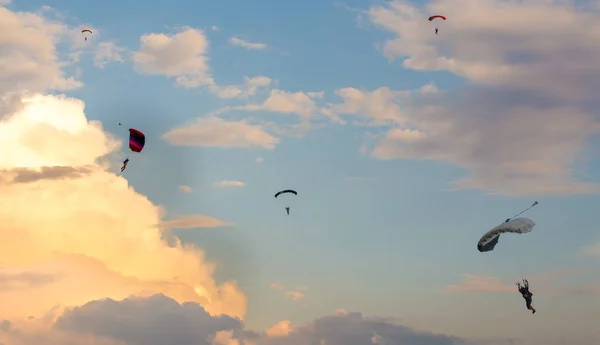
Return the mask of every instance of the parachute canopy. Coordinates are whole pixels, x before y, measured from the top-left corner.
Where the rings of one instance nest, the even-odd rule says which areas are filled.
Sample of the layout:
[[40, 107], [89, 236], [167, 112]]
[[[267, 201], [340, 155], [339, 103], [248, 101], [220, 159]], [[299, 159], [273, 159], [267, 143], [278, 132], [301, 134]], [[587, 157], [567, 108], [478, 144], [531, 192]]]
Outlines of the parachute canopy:
[[138, 153], [142, 151], [145, 145], [145, 137], [144, 133], [132, 128], [129, 129], [130, 134], [129, 143], [129, 148], [134, 152], [138, 152]]
[[442, 18], [440, 19], [446, 20], [446, 17], [441, 15], [433, 15], [435, 16], [431, 16], [427, 19], [430, 21], [432, 21], [437, 18]]
[[85, 29], [81, 31], [81, 33], [88, 32], [91, 34], [94, 33], [92, 31], [88, 29]]
[[274, 196], [276, 199], [279, 195], [289, 193], [296, 195], [299, 194], [294, 190], [289, 189], [288, 190], [284, 190], [277, 192]]
[[503, 223], [484, 234], [478, 242], [477, 247], [480, 252], [485, 252], [492, 251], [497, 244], [499, 239], [500, 235], [504, 233], [515, 233], [519, 234], [531, 232], [531, 231], [535, 224], [531, 219], [525, 218], [515, 218]]

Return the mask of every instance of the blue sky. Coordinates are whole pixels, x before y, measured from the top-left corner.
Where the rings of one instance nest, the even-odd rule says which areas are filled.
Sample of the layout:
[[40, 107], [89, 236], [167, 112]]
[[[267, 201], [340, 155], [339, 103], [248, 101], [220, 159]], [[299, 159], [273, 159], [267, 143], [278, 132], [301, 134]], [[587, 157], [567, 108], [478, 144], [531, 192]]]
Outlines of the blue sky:
[[[394, 12], [387, 2], [343, 1], [242, 1], [202, 2], [194, 1], [127, 3], [111, 0], [98, 3], [67, 1], [20, 1], [7, 5], [11, 11], [36, 11], [45, 4], [61, 12], [70, 27], [89, 26], [96, 30], [77, 66], [83, 86], [66, 94], [84, 101], [87, 119], [101, 121], [105, 130], [126, 139], [126, 130], [117, 123], [143, 130], [148, 140], [142, 155], [133, 155], [124, 176], [132, 188], [166, 210], [166, 219], [198, 213], [236, 224], [229, 227], [172, 230], [183, 242], [197, 244], [217, 266], [216, 281], [236, 280], [248, 297], [247, 327], [262, 330], [283, 319], [302, 324], [340, 309], [401, 318], [406, 325], [466, 336], [486, 337], [485, 331], [473, 331], [459, 323], [488, 322], [501, 317], [528, 317], [518, 294], [484, 293], [445, 293], [443, 288], [463, 282], [463, 274], [498, 277], [509, 286], [516, 277], [538, 275], [557, 270], [583, 270], [539, 282], [546, 287], [574, 284], [600, 284], [598, 259], [582, 252], [598, 239], [597, 194], [581, 192], [597, 190], [596, 133], [560, 132], [570, 124], [598, 123], [597, 101], [564, 94], [548, 104], [542, 102], [554, 92], [537, 86], [564, 80], [567, 90], [579, 74], [536, 80], [544, 72], [531, 63], [537, 75], [517, 76], [524, 71], [497, 76], [485, 69], [501, 71], [493, 65], [507, 61], [486, 61], [485, 45], [497, 38], [498, 60], [516, 51], [528, 49], [510, 41], [519, 35], [506, 28], [478, 23], [481, 37], [461, 36], [468, 24], [449, 24], [459, 13], [440, 0], [437, 5], [450, 16], [436, 39], [440, 52], [455, 52], [454, 64], [437, 63], [420, 44], [435, 26], [425, 20], [435, 9], [424, 9], [425, 2], [411, 2], [420, 13], [394, 13], [408, 22], [421, 24], [413, 18], [422, 15], [425, 24], [408, 28], [367, 11], [379, 8]], [[265, 89], [247, 99], [220, 99], [205, 86], [187, 88], [176, 83], [174, 78], [136, 73], [129, 54], [140, 49], [140, 36], [152, 33], [176, 34], [182, 26], [202, 30], [210, 44], [207, 52], [209, 71], [218, 86], [243, 84], [244, 77], [265, 76], [275, 80], [269, 88], [293, 92], [325, 92], [318, 108], [344, 101], [334, 91], [348, 87], [369, 92], [382, 87], [400, 91], [414, 91], [432, 83], [443, 94], [407, 96], [398, 101], [402, 114], [423, 121], [449, 121], [452, 132], [442, 139], [416, 145], [403, 159], [379, 159], [370, 153], [383, 135], [402, 125], [368, 126], [354, 125], [350, 116], [345, 126], [325, 119], [325, 127], [308, 131], [297, 137], [269, 132], [282, 140], [273, 149], [184, 146], [171, 145], [161, 136], [224, 107], [261, 103], [269, 96]], [[531, 234], [502, 236], [494, 252], [479, 254], [475, 245], [482, 234], [537, 200], [540, 204], [525, 215], [537, 223]], [[543, 292], [536, 299], [540, 313], [532, 329], [543, 330], [542, 322], [558, 322], [556, 313], [579, 310], [598, 297], [599, 289], [572, 302], [550, 302], [554, 295]], [[124, 48], [126, 61], [96, 68], [91, 54], [100, 42], [111, 42]], [[231, 120], [250, 118], [290, 125], [298, 120], [298, 116], [266, 111], [232, 111], [220, 117]], [[484, 181], [482, 189], [453, 189], [453, 181], [477, 175]], [[588, 189], [572, 185], [572, 191], [550, 192], [553, 181], [568, 184], [582, 176], [591, 183]], [[272, 282], [307, 295], [299, 301], [288, 300], [268, 286]], [[276, 190], [296, 189], [300, 195], [288, 198], [292, 215], [285, 216], [285, 202], [272, 198]], [[267, 49], [250, 50], [228, 43], [230, 37], [267, 44]], [[533, 331], [510, 324], [507, 337], [534, 337]], [[430, 103], [446, 109], [438, 118], [421, 114]], [[523, 41], [535, 40], [537, 16], [523, 32]], [[243, 181], [245, 187], [217, 188], [212, 185], [221, 180]], [[555, 47], [558, 57], [571, 46], [560, 34]], [[432, 136], [444, 137], [442, 125], [420, 129]], [[529, 4], [512, 4], [515, 18], [523, 16]], [[590, 161], [582, 168], [575, 159], [584, 152]], [[475, 57], [467, 56], [477, 43], [481, 48]], [[447, 318], [463, 307], [465, 311], [450, 322]], [[194, 193], [182, 193], [180, 185], [192, 186]], [[473, 9], [487, 15], [485, 3]], [[527, 122], [540, 122], [522, 131]], [[472, 136], [480, 139], [458, 145]], [[503, 332], [488, 330], [491, 338]], [[462, 155], [457, 150], [478, 151]], [[489, 194], [494, 190], [508, 195]], [[552, 59], [550, 66], [561, 65]]]

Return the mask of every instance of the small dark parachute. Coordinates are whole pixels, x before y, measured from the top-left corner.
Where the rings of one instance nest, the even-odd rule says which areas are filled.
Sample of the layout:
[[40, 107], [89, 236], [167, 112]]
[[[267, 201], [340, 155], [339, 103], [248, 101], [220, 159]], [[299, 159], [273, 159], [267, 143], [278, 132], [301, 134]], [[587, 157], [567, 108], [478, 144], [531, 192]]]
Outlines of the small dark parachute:
[[[442, 15], [433, 15], [428, 18], [428, 19], [431, 23], [434, 19], [439, 18], [443, 19], [445, 22], [446, 18], [446, 17]], [[435, 28], [435, 33], [437, 36], [438, 32], [438, 28]]]
[[[278, 192], [273, 196], [278, 199], [279, 196], [285, 194], [292, 194], [297, 196], [297, 191], [289, 189], [286, 190], [282, 190]], [[290, 212], [290, 206], [286, 206], [285, 209], [288, 216]]]
[[87, 33], [89, 33], [89, 35], [86, 34], [85, 37], [85, 41], [89, 40], [88, 39], [88, 36], [94, 33], [92, 31], [88, 29], [85, 29], [81, 31], [82, 34]]

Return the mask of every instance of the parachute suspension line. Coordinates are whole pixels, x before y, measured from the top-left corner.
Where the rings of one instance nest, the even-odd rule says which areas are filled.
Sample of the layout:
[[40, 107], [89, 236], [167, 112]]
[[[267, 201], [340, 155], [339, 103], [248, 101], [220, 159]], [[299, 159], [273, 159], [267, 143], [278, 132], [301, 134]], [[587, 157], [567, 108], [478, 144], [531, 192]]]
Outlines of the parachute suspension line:
[[508, 219], [511, 220], [521, 215], [529, 210], [535, 206], [539, 204], [536, 200], [532, 205], [519, 213]]

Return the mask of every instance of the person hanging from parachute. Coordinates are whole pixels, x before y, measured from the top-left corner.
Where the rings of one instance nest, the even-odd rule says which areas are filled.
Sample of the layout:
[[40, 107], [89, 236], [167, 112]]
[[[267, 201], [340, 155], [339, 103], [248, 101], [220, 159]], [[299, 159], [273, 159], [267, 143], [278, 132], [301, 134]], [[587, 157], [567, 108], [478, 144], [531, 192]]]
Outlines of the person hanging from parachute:
[[[282, 190], [276, 193], [274, 196], [276, 198], [283, 194], [292, 194], [297, 196], [297, 191], [289, 189], [285, 190]], [[290, 213], [290, 206], [286, 206], [285, 209], [288, 216]]]
[[526, 305], [527, 309], [532, 311], [532, 315], [536, 313], [536, 309], [532, 306], [532, 298], [533, 294], [529, 291], [529, 284], [528, 280], [524, 278], [522, 281], [523, 281], [523, 285], [520, 284], [522, 283], [516, 282], [518, 289], [518, 290], [522, 295], [526, 302]]
[[[141, 153], [146, 143], [145, 134], [138, 130], [133, 128], [129, 128], [129, 149], [133, 152], [137, 153]], [[123, 165], [121, 168], [121, 173], [125, 170], [129, 161], [129, 156], [123, 161]], [[123, 124], [119, 123], [119, 127]]]
[[[90, 35], [94, 33], [92, 31], [88, 29], [85, 29], [81, 31], [82, 35], [84, 33], [89, 33]], [[88, 36], [86, 34], [85, 39], [86, 42], [88, 40]]]
[[507, 219], [502, 223], [484, 234], [480, 239], [477, 245], [478, 250], [481, 252], [493, 251], [499, 240], [500, 235], [504, 233], [517, 233], [519, 234], [531, 232], [535, 224], [531, 219], [525, 218], [515, 218], [539, 204], [536, 200], [530, 207], [512, 217]]
[[[444, 20], [445, 22], [446, 18], [447, 17], [440, 15], [432, 15], [434, 16], [430, 16], [428, 19], [430, 22], [437, 18], [440, 18]], [[436, 36], [438, 33], [438, 29], [436, 26], [435, 31]]]

